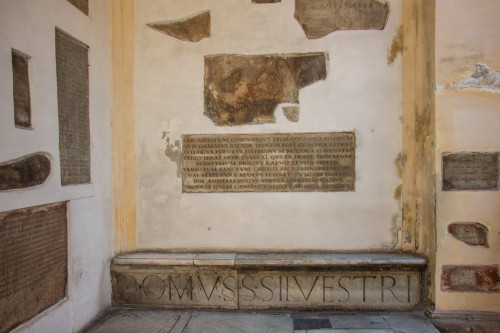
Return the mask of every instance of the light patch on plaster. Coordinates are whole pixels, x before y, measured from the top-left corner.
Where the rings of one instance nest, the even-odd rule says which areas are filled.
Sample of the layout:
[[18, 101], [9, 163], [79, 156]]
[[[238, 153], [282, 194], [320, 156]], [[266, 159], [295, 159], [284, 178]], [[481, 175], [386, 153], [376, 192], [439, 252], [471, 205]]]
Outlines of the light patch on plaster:
[[389, 65], [393, 63], [397, 59], [398, 55], [398, 54], [402, 53], [403, 47], [403, 29], [401, 25], [393, 39], [391, 46], [388, 50], [387, 53], [387, 64]]
[[300, 108], [297, 106], [283, 106], [282, 108], [284, 116], [291, 122], [298, 122], [299, 120]]
[[435, 87], [434, 91], [436, 92], [434, 93], [439, 93], [443, 91], [444, 89], [444, 87], [438, 84], [436, 84]]
[[459, 89], [468, 89], [472, 88], [490, 92], [495, 93], [500, 93], [500, 72], [491, 70], [486, 64], [482, 63], [477, 63], [475, 66], [475, 73], [469, 79], [461, 80], [457, 87]]
[[177, 167], [177, 178], [181, 178], [181, 147], [180, 142], [179, 140], [175, 140], [175, 141], [172, 145], [170, 137], [168, 136], [169, 132], [163, 130], [162, 139], [164, 141], [165, 147], [164, 153], [166, 157], [168, 157], [171, 161], [175, 163]]

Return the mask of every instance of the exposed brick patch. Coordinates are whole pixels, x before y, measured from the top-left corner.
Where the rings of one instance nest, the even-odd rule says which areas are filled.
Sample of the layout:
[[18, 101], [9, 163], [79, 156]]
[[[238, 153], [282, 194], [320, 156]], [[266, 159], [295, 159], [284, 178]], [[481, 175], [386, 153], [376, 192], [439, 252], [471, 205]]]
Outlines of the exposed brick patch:
[[450, 223], [448, 226], [448, 231], [454, 238], [472, 246], [483, 246], [488, 247], [488, 235], [489, 231], [488, 228], [480, 223]]
[[16, 50], [12, 50], [12, 61], [13, 83], [14, 113], [15, 126], [21, 128], [30, 128], [32, 124], [31, 119], [31, 105], [30, 94], [29, 73], [28, 69], [30, 57]]
[[89, 5], [88, 0], [67, 0], [67, 1], [80, 10], [80, 11], [86, 15], [90, 14], [89, 13]]
[[0, 190], [20, 189], [39, 185], [45, 182], [49, 175], [51, 170], [51, 161], [46, 155], [39, 153], [31, 155], [25, 156], [18, 159], [6, 162], [0, 164]]
[[91, 178], [90, 159], [89, 101], [89, 95], [88, 46], [56, 28], [56, 53], [57, 87], [59, 122], [59, 147], [61, 171], [61, 185], [90, 183]]
[[67, 275], [67, 237], [66, 202], [0, 213], [0, 255], [1, 261], [0, 268], [0, 332], [6, 332], [21, 323], [33, 317], [54, 304], [66, 295]]
[[467, 266], [461, 266], [449, 265], [444, 267], [443, 265], [441, 277], [441, 291], [474, 292], [496, 292], [500, 291], [498, 266], [494, 265], [479, 265], [475, 266], [471, 265]]

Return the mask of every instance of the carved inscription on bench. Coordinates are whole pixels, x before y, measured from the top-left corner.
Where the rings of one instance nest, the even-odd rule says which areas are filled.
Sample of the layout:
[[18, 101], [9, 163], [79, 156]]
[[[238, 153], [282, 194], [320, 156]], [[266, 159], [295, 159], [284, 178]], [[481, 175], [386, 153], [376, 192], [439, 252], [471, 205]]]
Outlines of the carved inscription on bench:
[[298, 308], [361, 309], [375, 308], [380, 309], [410, 309], [419, 303], [419, 290], [420, 278], [419, 273], [414, 271], [382, 272], [359, 271], [355, 272], [345, 271], [320, 272], [310, 271], [241, 271], [226, 269], [219, 270], [189, 269], [146, 269], [120, 272], [113, 270], [114, 305], [153, 305], [170, 308], [216, 308], [239, 309]]
[[322, 191], [354, 191], [355, 169], [355, 134], [351, 132], [333, 133], [264, 134], [242, 135], [184, 135], [182, 151], [183, 192], [299, 192]]

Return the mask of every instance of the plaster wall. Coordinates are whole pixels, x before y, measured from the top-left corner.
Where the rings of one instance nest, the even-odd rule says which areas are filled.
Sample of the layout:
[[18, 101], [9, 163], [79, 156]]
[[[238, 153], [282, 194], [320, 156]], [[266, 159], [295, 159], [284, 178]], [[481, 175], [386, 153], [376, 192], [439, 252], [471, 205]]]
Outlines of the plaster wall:
[[[90, 1], [90, 15], [86, 16], [65, 0], [5, 0], [0, 2], [0, 101], [2, 111], [0, 115], [0, 161], [5, 161], [38, 151], [49, 153], [52, 161], [52, 172], [44, 184], [29, 189], [5, 191], [0, 193], [0, 212], [68, 200], [68, 222], [69, 252], [67, 297], [29, 322], [19, 327], [15, 332], [69, 332], [79, 330], [84, 326], [110, 303], [109, 261], [113, 254], [113, 234], [111, 201], [110, 97], [109, 12], [107, 1], [96, 0]], [[55, 30], [56, 26], [89, 46], [91, 162], [92, 177], [91, 184], [72, 186], [61, 186], [58, 139], [58, 114], [55, 53]], [[31, 130], [15, 128], [13, 113], [11, 47], [31, 56], [30, 75], [33, 125]]]
[[[460, 89], [460, 83], [470, 79], [475, 71], [475, 64], [483, 63], [496, 71], [500, 70], [500, 46], [498, 42], [500, 35], [500, 23], [497, 18], [500, 14], [500, 2], [493, 0], [468, 1], [464, 0], [437, 0], [436, 5], [436, 131], [437, 149], [436, 153], [437, 211], [437, 258], [435, 279], [436, 289], [436, 309], [444, 310], [500, 311], [500, 298], [498, 293], [480, 293], [444, 292], [440, 290], [442, 265], [500, 265], [498, 254], [500, 250], [500, 191], [458, 191], [444, 192], [441, 188], [441, 156], [443, 152], [500, 152], [500, 91], [491, 92], [476, 88]], [[457, 240], [447, 233], [447, 225], [453, 222], [480, 222], [489, 229], [489, 247], [473, 247]]]
[[[390, 15], [385, 30], [357, 31], [338, 31], [320, 39], [308, 40], [294, 16], [294, 1], [288, 0], [273, 4], [253, 4], [248, 0], [191, 0], [181, 1], [140, 0], [135, 2], [134, 96], [135, 100], [137, 171], [137, 215], [138, 249], [267, 251], [272, 250], [387, 250], [400, 248], [401, 211], [399, 197], [393, 195], [401, 182], [395, 161], [401, 151], [401, 90], [402, 70], [400, 57], [388, 65], [388, 52], [402, 22], [402, 0], [392, 0]], [[179, 161], [166, 156], [167, 138], [172, 145], [184, 134], [327, 132], [332, 131], [354, 131], [357, 135], [355, 192], [269, 193], [236, 193], [184, 194], [177, 171]], [[328, 77], [300, 90], [300, 120], [296, 123], [289, 122], [277, 107], [275, 124], [228, 126], [216, 126], [203, 113], [204, 56], [214, 54], [249, 54], [304, 53], [317, 51], [329, 53]], [[181, 41], [149, 28], [148, 23], [185, 18], [205, 10], [211, 10], [211, 37], [195, 43]]]

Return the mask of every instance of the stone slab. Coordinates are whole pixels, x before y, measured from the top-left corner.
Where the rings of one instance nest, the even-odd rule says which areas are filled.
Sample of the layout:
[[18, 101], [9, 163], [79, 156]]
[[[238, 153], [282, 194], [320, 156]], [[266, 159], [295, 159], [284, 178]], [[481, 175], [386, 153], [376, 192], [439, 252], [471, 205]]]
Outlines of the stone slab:
[[295, 0], [295, 17], [302, 27], [308, 39], [315, 39], [323, 37], [337, 30], [383, 30], [387, 22], [390, 10], [389, 2], [373, 0]]
[[461, 153], [442, 153], [442, 191], [469, 191], [492, 190], [498, 190], [499, 168], [499, 153], [467, 152]]
[[66, 203], [57, 203], [0, 213], [0, 332], [6, 332], [21, 323], [34, 317], [66, 296], [67, 274], [67, 236]]
[[390, 253], [239, 253], [235, 260], [235, 265], [241, 268], [245, 267], [266, 266], [282, 267], [307, 266], [314, 266], [327, 267], [331, 269], [347, 267], [357, 267], [364, 268], [368, 267], [375, 268], [396, 266], [403, 267], [426, 267], [427, 259], [411, 255]]
[[294, 133], [218, 135], [184, 135], [182, 147], [182, 184], [183, 192], [194, 193], [227, 192], [300, 192], [323, 191], [354, 191], [355, 173], [355, 150], [356, 140], [354, 132], [335, 132], [331, 133]]
[[0, 191], [7, 190], [27, 188], [43, 184], [47, 179], [51, 172], [51, 160], [47, 154], [43, 153], [36, 153], [34, 154], [26, 155], [6, 162], [0, 163]]
[[178, 20], [158, 22], [148, 24], [148, 26], [155, 30], [183, 41], [198, 42], [204, 38], [210, 37], [211, 31], [211, 18], [210, 11], [206, 11]]
[[441, 291], [458, 292], [485, 292], [489, 293], [496, 292], [500, 292], [500, 281], [499, 266], [495, 265], [445, 265], [442, 267], [441, 280]]
[[[147, 255], [143, 253], [141, 257], [114, 259], [111, 268], [113, 287], [113, 305], [118, 306], [172, 308], [240, 309], [250, 310], [261, 309], [338, 309], [408, 310], [413, 309], [420, 303], [420, 272], [425, 266], [425, 259], [407, 256], [397, 259], [397, 255], [381, 254], [377, 258], [373, 253], [362, 261], [362, 254], [348, 254], [341, 263], [335, 263], [335, 258], [342, 258], [342, 254], [274, 254], [274, 259], [270, 261], [252, 254], [220, 253], [206, 253], [193, 256], [193, 265], [177, 265], [166, 257], [163, 265], [157, 254], [155, 261], [143, 261]], [[287, 259], [280, 261], [279, 255]]]
[[480, 223], [471, 222], [467, 223], [450, 223], [447, 229], [449, 234], [453, 236], [454, 238], [463, 242], [468, 245], [473, 246], [482, 246], [487, 247], [489, 246], [488, 239], [489, 231], [487, 227]]

